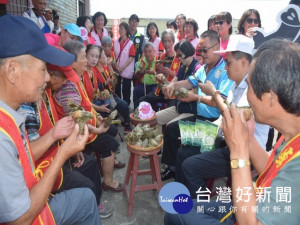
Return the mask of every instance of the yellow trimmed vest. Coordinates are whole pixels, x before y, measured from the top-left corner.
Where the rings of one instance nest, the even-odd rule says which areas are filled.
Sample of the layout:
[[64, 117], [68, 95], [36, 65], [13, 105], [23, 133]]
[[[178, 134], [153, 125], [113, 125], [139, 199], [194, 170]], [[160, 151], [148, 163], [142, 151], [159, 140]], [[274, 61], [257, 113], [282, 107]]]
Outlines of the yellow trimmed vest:
[[[12, 142], [16, 147], [18, 151], [19, 157], [19, 162], [23, 169], [24, 178], [28, 189], [30, 190], [38, 181], [38, 178], [33, 174], [32, 169], [36, 170], [34, 165], [29, 162], [34, 162], [32, 155], [31, 149], [28, 144], [27, 147], [30, 156], [27, 155], [22, 136], [18, 127], [13, 117], [9, 113], [4, 110], [0, 108], [0, 130], [6, 134], [10, 138]], [[47, 202], [46, 202], [41, 212], [37, 215], [33, 221], [32, 225], [56, 225], [50, 208]], [[27, 135], [26, 136], [27, 144], [29, 142]]]
[[[180, 62], [176, 56], [173, 59], [172, 63], [170, 67], [171, 70], [176, 74], [177, 74], [180, 67]], [[161, 90], [158, 86], [154, 92], [156, 96], [159, 96], [159, 94]], [[166, 53], [163, 53], [160, 58], [161, 60], [165, 59], [166, 55]], [[173, 78], [172, 76], [168, 75], [167, 78], [168, 81], [171, 82]], [[176, 97], [174, 96], [170, 98], [174, 99]], [[157, 82], [162, 82], [160, 81], [159, 81]]]
[[[49, 89], [45, 89], [46, 97], [48, 100], [50, 110], [53, 121], [51, 121], [51, 118], [48, 112], [46, 104], [43, 99], [41, 106], [42, 107], [37, 107], [40, 121], [40, 124], [38, 132], [40, 136], [42, 136], [46, 134], [55, 124], [58, 120], [58, 116], [56, 112], [52, 97], [51, 96], [51, 90]], [[36, 168], [36, 174], [41, 178], [45, 172], [46, 172], [50, 165], [57, 152], [59, 147], [59, 143], [58, 142], [53, 145], [42, 155], [40, 159], [36, 160], [35, 164]], [[58, 173], [57, 179], [51, 191], [55, 191], [59, 189], [62, 183], [63, 179], [63, 173], [62, 168], [59, 174]]]

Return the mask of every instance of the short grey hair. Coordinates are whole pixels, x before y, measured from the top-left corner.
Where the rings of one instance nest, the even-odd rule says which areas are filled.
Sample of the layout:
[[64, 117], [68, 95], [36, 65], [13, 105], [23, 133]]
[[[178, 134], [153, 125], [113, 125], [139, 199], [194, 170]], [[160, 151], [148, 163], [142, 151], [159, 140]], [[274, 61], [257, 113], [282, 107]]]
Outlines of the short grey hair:
[[143, 52], [146, 48], [151, 47], [154, 49], [154, 47], [152, 43], [148, 41], [148, 43], [147, 41], [143, 47]]
[[75, 63], [77, 60], [77, 56], [79, 52], [83, 49], [85, 49], [85, 47], [81, 42], [72, 40], [67, 41], [64, 45], [63, 48], [70, 53], [75, 55]]
[[300, 97], [300, 93], [299, 89], [300, 83], [300, 45], [289, 40], [279, 39], [272, 39], [262, 44], [253, 57], [256, 62], [250, 80], [254, 92], [258, 99], [262, 99], [262, 94], [273, 91], [277, 95], [279, 103], [283, 107], [285, 111], [291, 114], [300, 115], [300, 105], [299, 101]]
[[168, 34], [172, 35], [171, 36], [174, 44], [175, 42], [175, 34], [173, 30], [171, 29], [167, 29], [163, 31], [161, 35], [161, 41], [163, 42], [166, 35]]
[[109, 36], [104, 36], [101, 40], [102, 45], [107, 44], [112, 45], [112, 38]]
[[0, 58], [0, 67], [2, 67], [5, 63], [8, 58]]
[[34, 57], [33, 56], [26, 54], [23, 55], [15, 56], [14, 57], [0, 58], [0, 69], [7, 61], [8, 60], [13, 58], [14, 59], [21, 64], [22, 67], [27, 67], [28, 65], [28, 56]]

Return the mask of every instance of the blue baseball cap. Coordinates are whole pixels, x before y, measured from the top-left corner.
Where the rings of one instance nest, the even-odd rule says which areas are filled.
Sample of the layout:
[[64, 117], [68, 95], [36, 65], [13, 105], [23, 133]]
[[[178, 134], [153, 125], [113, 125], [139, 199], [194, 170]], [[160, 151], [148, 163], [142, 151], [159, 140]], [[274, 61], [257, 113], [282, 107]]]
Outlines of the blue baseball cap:
[[49, 63], [60, 66], [66, 66], [70, 65], [74, 62], [75, 56], [72, 54], [68, 53], [48, 44], [45, 38], [43, 33], [35, 23], [29, 19], [18, 16], [7, 15], [0, 17], [1, 30], [0, 37], [0, 58], [6, 58], [29, 54], [36, 58]]
[[72, 23], [68, 23], [70, 24], [66, 24], [64, 27], [64, 29], [68, 31], [71, 34], [78, 37], [80, 42], [81, 42], [82, 44], [83, 40], [81, 36], [81, 32], [79, 28], [76, 24]]

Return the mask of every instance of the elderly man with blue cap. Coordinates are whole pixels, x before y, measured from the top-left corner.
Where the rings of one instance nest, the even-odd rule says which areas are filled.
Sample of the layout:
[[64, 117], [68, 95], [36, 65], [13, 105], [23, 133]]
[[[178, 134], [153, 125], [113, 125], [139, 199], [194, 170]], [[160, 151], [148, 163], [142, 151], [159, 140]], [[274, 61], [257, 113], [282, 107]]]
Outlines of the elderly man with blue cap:
[[53, 130], [53, 138], [57, 137], [66, 138], [52, 162], [48, 170], [40, 177], [35, 169], [33, 153], [30, 147], [24, 125], [25, 118], [16, 111], [23, 102], [35, 102], [40, 98], [49, 79], [46, 63], [62, 66], [67, 66], [73, 64], [74, 56], [49, 45], [40, 29], [31, 20], [21, 17], [7, 15], [0, 18], [0, 24], [5, 31], [0, 34], [0, 85], [0, 147], [1, 151], [0, 164], [0, 174], [2, 181], [0, 185], [0, 223], [23, 224], [101, 224], [95, 199], [93, 192], [86, 188], [71, 189], [52, 196], [50, 194], [58, 173], [67, 158], [84, 149], [88, 136], [88, 131], [86, 126], [83, 134], [79, 134], [79, 127], [70, 118], [60, 121]]

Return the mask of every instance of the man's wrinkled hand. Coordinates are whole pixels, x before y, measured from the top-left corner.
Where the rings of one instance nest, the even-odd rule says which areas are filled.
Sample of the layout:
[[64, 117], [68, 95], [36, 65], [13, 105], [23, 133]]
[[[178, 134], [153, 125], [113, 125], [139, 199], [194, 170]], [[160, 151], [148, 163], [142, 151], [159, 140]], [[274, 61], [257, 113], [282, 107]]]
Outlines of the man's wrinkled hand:
[[73, 131], [71, 134], [64, 142], [60, 147], [60, 150], [66, 155], [66, 159], [69, 158], [78, 152], [82, 151], [84, 149], [89, 136], [89, 134], [87, 125], [84, 126], [84, 133], [82, 134], [79, 133], [79, 125], [77, 124], [75, 124]]
[[75, 162], [73, 164], [74, 167], [77, 168], [81, 167], [83, 165], [84, 161], [84, 157], [82, 152], [79, 152], [74, 155]]
[[207, 95], [208, 95], [212, 96], [216, 90], [215, 86], [213, 85], [211, 81], [207, 81], [203, 84], [204, 83], [198, 83], [198, 85], [202, 92], [206, 94]]
[[188, 91], [187, 96], [183, 98], [179, 97], [177, 97], [178, 100], [184, 102], [188, 102], [197, 101], [198, 97], [198, 95], [197, 95], [191, 91]]
[[69, 136], [72, 132], [74, 128], [75, 123], [72, 117], [70, 115], [69, 117], [65, 117], [59, 120], [55, 125], [52, 130], [52, 135], [53, 139], [58, 140], [63, 139]]
[[223, 117], [223, 126], [224, 136], [227, 144], [230, 149], [230, 151], [242, 151], [247, 148], [245, 147], [248, 146], [249, 139], [249, 135], [248, 126], [243, 113], [240, 114], [236, 108], [234, 103], [232, 103], [229, 108], [225, 108], [223, 112], [222, 111]]
[[168, 98], [171, 98], [169, 97], [173, 96], [174, 88], [174, 84], [172, 83], [168, 84], [167, 86], [163, 91], [164, 95]]

